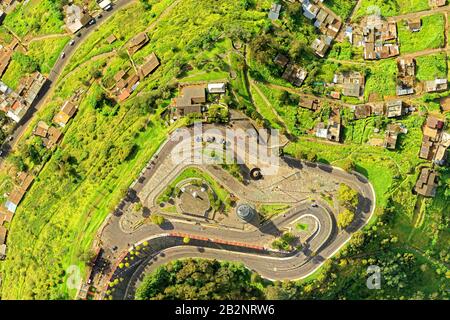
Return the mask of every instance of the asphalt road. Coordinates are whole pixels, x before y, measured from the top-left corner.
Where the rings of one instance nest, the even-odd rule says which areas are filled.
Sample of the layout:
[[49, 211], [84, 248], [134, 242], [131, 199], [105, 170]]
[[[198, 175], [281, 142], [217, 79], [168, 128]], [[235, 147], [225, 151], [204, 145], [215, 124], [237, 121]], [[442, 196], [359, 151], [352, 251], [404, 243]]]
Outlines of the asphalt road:
[[[104, 249], [118, 247], [117, 252], [124, 252], [134, 244], [139, 243], [149, 238], [162, 237], [174, 232], [207, 238], [199, 251], [198, 246], [169, 246], [159, 252], [158, 256], [150, 255], [137, 269], [129, 281], [129, 287], [122, 299], [130, 298], [129, 292], [133, 292], [143, 275], [152, 271], [157, 267], [169, 261], [181, 258], [198, 257], [220, 259], [243, 262], [250, 269], [255, 270], [268, 279], [279, 280], [294, 280], [306, 277], [320, 267], [326, 260], [332, 256], [351, 238], [351, 234], [364, 226], [369, 220], [374, 210], [375, 196], [372, 186], [365, 178], [358, 174], [350, 174], [342, 170], [326, 165], [300, 162], [290, 158], [282, 158], [280, 166], [296, 172], [308, 171], [315, 175], [330, 175], [330, 179], [346, 183], [357, 189], [361, 196], [357, 217], [350, 229], [338, 232], [333, 212], [327, 203], [318, 200], [319, 207], [312, 207], [310, 201], [300, 199], [289, 212], [265, 223], [258, 229], [246, 231], [179, 219], [168, 221], [161, 226], [146, 224], [136, 230], [124, 230], [121, 225], [122, 216], [111, 216], [102, 233], [101, 239]], [[295, 220], [306, 216], [313, 217], [317, 222], [319, 229], [300, 252], [284, 258], [269, 257], [265, 255], [251, 254], [229, 250], [218, 250], [207, 246], [212, 242], [227, 241], [253, 245], [261, 245], [261, 243], [270, 243], [274, 238], [282, 234], [281, 230]], [[152, 167], [143, 172], [146, 178], [143, 186], [139, 186], [139, 195], [151, 194], [144, 200], [149, 204], [153, 203], [154, 199], [173, 177], [175, 177], [187, 167], [193, 165], [188, 162], [166, 167], [170, 172], [166, 177], [163, 169], [170, 157], [172, 151], [180, 143], [169, 139], [159, 151]], [[208, 166], [201, 166], [226, 188], [233, 191], [239, 197], [251, 201], [259, 200], [258, 190], [247, 186], [235, 186], [235, 179], [223, 179], [228, 173], [220, 168], [213, 172], [208, 170]], [[274, 191], [262, 195], [264, 201], [281, 201], [281, 195]]]
[[62, 72], [73, 54], [88, 37], [95, 30], [118, 10], [123, 7], [131, 3], [134, 0], [118, 0], [110, 11], [101, 11], [102, 18], [96, 18], [96, 23], [87, 26], [83, 28], [77, 33], [79, 36], [75, 35], [72, 39], [76, 42], [73, 45], [67, 44], [62, 51], [64, 55], [60, 55], [47, 77], [47, 81], [33, 104], [22, 119], [17, 125], [14, 131], [3, 144], [1, 147], [2, 153], [0, 157], [0, 165], [8, 153], [12, 151], [29, 125], [37, 111], [44, 105], [55, 84], [59, 78]]

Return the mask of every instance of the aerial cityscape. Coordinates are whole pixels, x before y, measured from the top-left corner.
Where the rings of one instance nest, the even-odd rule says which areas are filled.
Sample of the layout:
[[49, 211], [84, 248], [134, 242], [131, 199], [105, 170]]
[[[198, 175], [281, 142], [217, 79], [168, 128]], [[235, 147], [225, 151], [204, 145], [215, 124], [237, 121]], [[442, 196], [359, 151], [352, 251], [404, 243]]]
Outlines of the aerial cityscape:
[[[449, 24], [450, 4], [444, 0], [3, 0], [0, 9], [0, 300], [450, 300], [450, 69]], [[174, 313], [188, 315], [196, 313], [183, 305]]]

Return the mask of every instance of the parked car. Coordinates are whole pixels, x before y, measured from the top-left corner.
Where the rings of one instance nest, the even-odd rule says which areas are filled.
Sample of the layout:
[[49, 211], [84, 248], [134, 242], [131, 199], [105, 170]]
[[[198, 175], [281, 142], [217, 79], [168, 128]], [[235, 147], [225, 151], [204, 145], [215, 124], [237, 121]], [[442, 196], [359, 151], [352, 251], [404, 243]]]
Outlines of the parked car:
[[71, 46], [75, 44], [75, 40], [73, 38], [71, 41], [70, 39], [69, 45], [71, 45]]

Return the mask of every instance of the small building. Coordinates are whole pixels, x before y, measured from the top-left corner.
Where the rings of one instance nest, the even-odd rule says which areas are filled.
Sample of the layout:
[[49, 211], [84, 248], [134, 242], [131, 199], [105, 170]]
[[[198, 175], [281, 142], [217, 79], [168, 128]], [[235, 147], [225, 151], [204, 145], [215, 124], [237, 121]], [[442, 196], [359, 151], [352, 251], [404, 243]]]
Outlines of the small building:
[[334, 99], [339, 100], [341, 97], [341, 93], [338, 91], [334, 91], [330, 92], [329, 96]]
[[430, 7], [441, 7], [446, 5], [447, 0], [429, 0], [429, 3]]
[[363, 94], [365, 85], [365, 78], [363, 74], [355, 71], [350, 71], [352, 72], [347, 72], [337, 73], [334, 75], [333, 82], [343, 88], [342, 92], [344, 96], [348, 96], [355, 97], [359, 98]]
[[274, 59], [274, 63], [279, 66], [284, 70], [284, 69], [287, 65], [289, 62], [289, 58], [284, 55], [280, 53], [278, 53]]
[[49, 126], [48, 133], [46, 139], [44, 139], [44, 145], [48, 148], [50, 148], [58, 144], [62, 136], [62, 132], [58, 129], [55, 127], [51, 126], [50, 128]]
[[33, 134], [40, 137], [46, 138], [48, 133], [49, 126], [43, 121], [39, 121], [37, 125], [33, 131]]
[[208, 93], [213, 94], [224, 94], [226, 91], [226, 84], [224, 83], [211, 83], [207, 85], [207, 89]]
[[359, 105], [355, 106], [354, 114], [354, 118], [357, 119], [363, 119], [368, 117], [371, 116], [372, 112], [372, 106], [368, 104], [363, 104], [365, 105]]
[[431, 92], [436, 92], [443, 91], [447, 90], [448, 86], [448, 82], [446, 78], [436, 78], [438, 79], [427, 81], [425, 83], [425, 88], [426, 92], [430, 93]]
[[92, 19], [92, 17], [81, 8], [75, 4], [71, 4], [64, 7], [65, 15], [65, 21], [66, 27], [71, 33], [75, 33], [88, 24]]
[[7, 230], [4, 226], [0, 225], [0, 245], [2, 245], [6, 243], [7, 231]]
[[303, 1], [302, 6], [303, 10], [303, 14], [306, 18], [310, 20], [314, 20], [319, 12], [320, 8], [316, 5], [311, 3], [308, 1]]
[[315, 39], [311, 45], [311, 47], [314, 51], [315, 54], [322, 58], [324, 58], [327, 52], [330, 47], [332, 41], [331, 37], [321, 35], [316, 39]]
[[436, 192], [438, 184], [438, 177], [435, 171], [429, 168], [423, 168], [421, 171], [420, 175], [416, 183], [415, 188], [416, 193], [425, 197], [434, 197], [436, 194]]
[[395, 150], [397, 145], [398, 136], [401, 131], [402, 133], [402, 128], [397, 124], [389, 124], [387, 128], [383, 144], [384, 147], [390, 150]]
[[97, 0], [97, 4], [101, 7], [100, 8], [106, 11], [110, 10], [112, 8], [112, 4], [110, 0]]
[[203, 104], [206, 103], [206, 91], [204, 86], [200, 85], [193, 85], [189, 86], [185, 86], [180, 89], [180, 96], [174, 99], [172, 104], [176, 109], [176, 116], [185, 116], [189, 114], [196, 113], [201, 113]]
[[114, 43], [117, 39], [115, 35], [113, 34], [112, 34], [106, 38], [107, 43], [110, 44]]
[[280, 13], [281, 9], [281, 4], [273, 3], [270, 10], [268, 15], [269, 19], [274, 20], [278, 20], [279, 18]]
[[310, 110], [315, 111], [319, 108], [319, 101], [316, 99], [305, 98], [301, 97], [299, 103], [299, 107]]
[[408, 20], [408, 27], [411, 32], [419, 32], [421, 30], [422, 24], [421, 19], [419, 18], [415, 18], [417, 19], [412, 19]]
[[6, 47], [2, 47], [0, 50], [0, 77], [3, 76], [4, 73], [9, 65], [10, 62], [12, 57], [13, 50], [10, 50], [12, 49]]
[[386, 114], [388, 118], [398, 117], [403, 116], [406, 114], [406, 110], [404, 106], [404, 104], [402, 100], [397, 100], [393, 101], [390, 101], [386, 103]]
[[250, 206], [251, 205], [245, 204], [240, 204], [236, 209], [236, 213], [239, 218], [243, 221], [247, 223], [251, 222], [257, 215], [255, 209]]
[[74, 103], [69, 100], [68, 99], [63, 105], [58, 113], [54, 116], [53, 121], [55, 123], [61, 126], [62, 127], [64, 127], [75, 114], [76, 113], [78, 108]]
[[139, 68], [138, 73], [141, 80], [143, 79], [153, 72], [160, 64], [160, 63], [155, 53], [152, 53], [146, 60], [146, 62]]
[[8, 211], [13, 213], [16, 211], [17, 207], [34, 180], [34, 178], [30, 173], [20, 172], [17, 178], [18, 182], [8, 197], [5, 203], [5, 207]]
[[146, 45], [149, 40], [149, 39], [146, 33], [145, 32], [141, 32], [143, 33], [140, 33], [133, 38], [132, 38], [128, 44], [128, 49], [127, 49], [129, 54], [132, 55], [142, 48], [145, 44]]
[[308, 74], [308, 72], [304, 69], [299, 66], [298, 65], [289, 63], [286, 68], [285, 72], [283, 73], [282, 78], [284, 79], [293, 85], [299, 87], [302, 85]]

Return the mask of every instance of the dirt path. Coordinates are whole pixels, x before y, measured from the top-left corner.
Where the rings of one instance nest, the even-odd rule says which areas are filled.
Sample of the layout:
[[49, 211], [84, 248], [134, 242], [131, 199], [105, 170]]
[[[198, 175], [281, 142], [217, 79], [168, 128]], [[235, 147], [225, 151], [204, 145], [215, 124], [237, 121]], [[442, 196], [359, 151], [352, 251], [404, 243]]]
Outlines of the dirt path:
[[388, 22], [389, 21], [393, 21], [398, 22], [402, 20], [411, 19], [415, 19], [420, 18], [438, 13], [442, 13], [449, 12], [450, 8], [447, 4], [447, 6], [431, 9], [429, 10], [410, 13], [405, 14], [391, 17], [387, 17]]
[[70, 35], [66, 33], [61, 33], [63, 34], [53, 34], [45, 35], [34, 37], [28, 40], [24, 40], [22, 44], [26, 46], [28, 46], [33, 42], [39, 41], [47, 39], [58, 38], [66, 37], [70, 37]]

